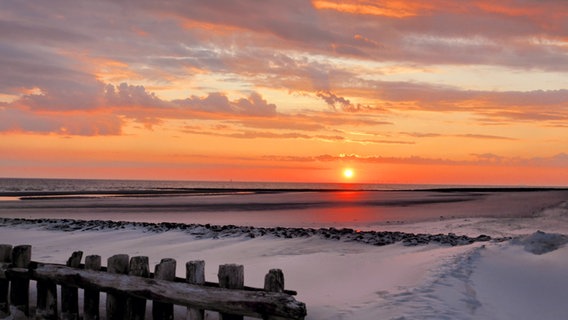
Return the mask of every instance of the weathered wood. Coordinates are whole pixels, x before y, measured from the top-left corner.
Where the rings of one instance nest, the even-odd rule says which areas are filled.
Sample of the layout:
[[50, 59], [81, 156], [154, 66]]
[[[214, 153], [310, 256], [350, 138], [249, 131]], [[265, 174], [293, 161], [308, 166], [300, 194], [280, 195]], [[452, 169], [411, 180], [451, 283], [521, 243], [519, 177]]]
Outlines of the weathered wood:
[[[205, 262], [202, 260], [197, 260], [193, 261], [186, 262], [186, 281], [191, 284], [198, 285], [203, 285], [205, 282], [205, 271], [204, 273]], [[187, 319], [192, 320], [204, 320], [204, 310], [190, 307], [187, 307]]]
[[284, 292], [284, 277], [283, 273], [281, 269], [272, 269], [265, 275], [264, 289], [269, 292]]
[[[125, 319], [131, 319], [136, 320], [145, 319], [146, 305], [146, 301], [147, 300], [133, 297], [128, 297], [126, 305], [126, 315]], [[129, 271], [129, 275], [137, 276], [146, 278], [149, 277], [149, 262], [148, 257], [142, 256], [137, 256], [130, 259]]]
[[[62, 320], [79, 320], [78, 290], [78, 289], [74, 287], [70, 287], [63, 285], [61, 287], [61, 316]], [[83, 251], [74, 251], [72, 255], [68, 260], [66, 264], [69, 267], [76, 268], [80, 267], [83, 254]]]
[[[219, 265], [218, 275], [219, 285], [221, 288], [234, 289], [243, 289], [244, 285], [244, 267], [241, 265], [231, 264]], [[226, 313], [221, 313], [220, 316], [221, 320], [243, 320], [243, 315], [238, 315]]]
[[[116, 291], [111, 293], [107, 294], [106, 309], [106, 318], [109, 320], [120, 320], [124, 318], [125, 312], [126, 296], [119, 291]], [[107, 263], [107, 272], [113, 274], [128, 274], [129, 260], [129, 256], [125, 254], [119, 254], [108, 258]]]
[[[10, 293], [10, 299], [11, 303], [18, 311], [22, 312], [25, 316], [29, 316], [29, 279], [19, 278], [11, 280]], [[31, 260], [31, 245], [17, 245], [12, 250], [12, 264], [14, 267], [27, 268]]]
[[57, 296], [57, 287], [55, 283], [51, 281], [47, 280], [37, 281], [37, 300], [36, 319], [54, 320], [58, 319]]
[[[100, 300], [100, 293], [98, 290], [84, 289], [84, 320], [99, 320], [100, 318], [99, 308]], [[90, 270], [99, 271], [101, 268], [101, 257], [98, 255], [90, 255], [85, 258], [85, 269]]]
[[[154, 278], [155, 279], [170, 281], [175, 281], [176, 260], [169, 258], [165, 258], [167, 259], [162, 259], [160, 263], [155, 267]], [[152, 311], [153, 319], [156, 320], [173, 320], [173, 304], [153, 301]]]
[[[283, 273], [281, 269], [272, 269], [265, 275], [264, 290], [268, 292], [285, 292], [284, 285], [285, 287], [284, 281], [284, 277]], [[286, 318], [269, 316], [268, 315], [263, 316], [263, 320], [282, 320]]]
[[303, 319], [306, 314], [306, 308], [304, 303], [296, 301], [293, 297], [287, 294], [260, 291], [230, 290], [215, 287], [199, 286], [183, 283], [137, 277], [86, 270], [76, 269], [58, 265], [43, 265], [29, 271], [27, 269], [17, 268], [10, 270], [10, 275], [14, 277], [24, 277], [29, 276], [35, 280], [51, 280], [59, 284], [63, 283], [67, 285], [113, 293], [121, 292], [125, 294], [145, 299], [227, 313], [240, 314], [245, 316], [258, 317], [274, 316], [291, 319]]
[[[9, 291], [9, 281], [5, 279], [0, 279], [0, 318], [5, 318], [10, 314], [9, 305], [8, 295]], [[0, 244], [0, 263], [7, 263], [11, 262], [12, 249], [12, 245], [6, 244]]]

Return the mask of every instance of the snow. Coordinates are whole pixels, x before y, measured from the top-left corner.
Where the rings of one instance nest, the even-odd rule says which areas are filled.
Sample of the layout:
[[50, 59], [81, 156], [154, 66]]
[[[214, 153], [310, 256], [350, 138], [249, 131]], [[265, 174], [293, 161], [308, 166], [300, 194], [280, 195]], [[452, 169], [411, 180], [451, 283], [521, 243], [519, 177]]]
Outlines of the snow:
[[228, 263], [244, 264], [245, 270], [245, 282], [247, 286], [262, 287], [264, 276], [271, 268], [283, 269], [287, 289], [298, 291], [297, 300], [307, 303], [308, 319], [564, 319], [568, 313], [568, 245], [568, 205], [564, 204], [546, 209], [536, 216], [520, 218], [461, 218], [383, 226], [383, 230], [389, 229], [410, 232], [432, 233], [449, 232], [472, 235], [511, 236], [513, 240], [502, 242], [481, 242], [455, 247], [436, 244], [405, 246], [400, 243], [384, 246], [373, 246], [368, 244], [324, 239], [317, 237], [286, 239], [271, 237], [254, 238], [234, 237], [219, 239], [198, 239], [182, 231], [147, 232], [134, 228], [115, 230], [69, 232], [46, 230], [30, 227], [5, 226], [0, 228], [0, 243], [19, 244], [31, 244], [33, 248], [32, 259], [38, 261], [64, 263], [74, 250], [83, 250], [85, 255], [98, 254], [103, 257], [103, 265], [111, 255], [122, 253], [148, 256], [152, 267], [163, 258], [175, 258], [178, 262], [178, 276], [184, 277], [184, 268], [179, 268], [188, 260], [206, 260], [206, 280], [216, 282], [218, 265]]

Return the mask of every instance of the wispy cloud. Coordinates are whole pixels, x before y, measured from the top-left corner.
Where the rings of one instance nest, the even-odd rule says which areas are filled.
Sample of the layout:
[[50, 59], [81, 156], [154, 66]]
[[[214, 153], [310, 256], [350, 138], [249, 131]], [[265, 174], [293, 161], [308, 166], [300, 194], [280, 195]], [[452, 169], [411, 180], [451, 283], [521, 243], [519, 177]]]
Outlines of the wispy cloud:
[[320, 162], [325, 163], [329, 162], [352, 163], [381, 164], [385, 164], [389, 163], [400, 164], [437, 165], [452, 165], [481, 166], [490, 165], [538, 167], [563, 167], [568, 165], [568, 154], [562, 153], [547, 157], [540, 157], [526, 158], [501, 156], [487, 153], [489, 154], [472, 154], [473, 159], [467, 160], [455, 160], [443, 158], [431, 158], [418, 156], [400, 157], [395, 157], [375, 155], [341, 154], [335, 155], [325, 154], [314, 156], [287, 156], [267, 155], [263, 157], [272, 161], [291, 162]]

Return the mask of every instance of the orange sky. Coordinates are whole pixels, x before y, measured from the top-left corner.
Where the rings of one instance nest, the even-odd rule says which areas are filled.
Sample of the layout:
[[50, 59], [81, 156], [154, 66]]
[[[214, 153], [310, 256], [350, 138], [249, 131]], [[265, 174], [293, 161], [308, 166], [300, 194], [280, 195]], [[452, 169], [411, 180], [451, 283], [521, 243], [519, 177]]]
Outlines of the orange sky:
[[[45, 2], [2, 1], [0, 9], [0, 177], [34, 177], [332, 182], [530, 185], [568, 185], [568, 24], [568, 7], [564, 0], [538, 1], [344, 1], [203, 1], [69, 2], [55, 1]], [[342, 173], [347, 166], [356, 172], [349, 180]]]

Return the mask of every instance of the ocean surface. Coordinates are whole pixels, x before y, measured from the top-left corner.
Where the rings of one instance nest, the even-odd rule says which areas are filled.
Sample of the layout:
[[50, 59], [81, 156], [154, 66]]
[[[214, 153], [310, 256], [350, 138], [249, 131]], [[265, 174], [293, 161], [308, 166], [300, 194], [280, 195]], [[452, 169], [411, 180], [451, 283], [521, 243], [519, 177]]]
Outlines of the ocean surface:
[[129, 221], [248, 225], [263, 227], [281, 226], [292, 227], [346, 227], [371, 228], [382, 225], [439, 219], [482, 217], [527, 217], [568, 200], [568, 189], [534, 188], [475, 187], [438, 185], [411, 185], [304, 183], [167, 181], [45, 179], [23, 179], [1, 178], [0, 183], [0, 217], [93, 219]]
[[330, 190], [417, 190], [439, 188], [456, 188], [462, 186], [452, 185], [422, 185], [400, 184], [371, 184], [349, 183], [315, 183], [259, 182], [211, 181], [173, 181], [151, 180], [107, 180], [85, 179], [34, 179], [12, 178], [0, 178], [0, 196], [19, 196], [43, 194], [89, 194], [104, 193], [108, 194], [159, 193], [175, 192], [180, 193], [189, 193], [204, 189], [215, 190]]

